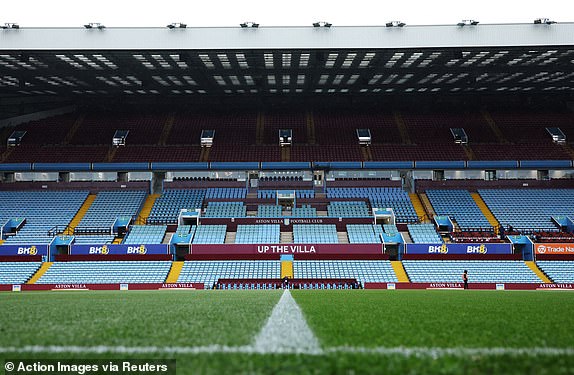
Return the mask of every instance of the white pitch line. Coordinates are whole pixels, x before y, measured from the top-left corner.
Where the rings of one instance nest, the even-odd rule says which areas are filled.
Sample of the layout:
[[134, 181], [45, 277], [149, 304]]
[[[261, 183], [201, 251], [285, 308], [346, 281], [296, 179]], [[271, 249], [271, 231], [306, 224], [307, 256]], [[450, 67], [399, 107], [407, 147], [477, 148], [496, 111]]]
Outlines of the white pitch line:
[[574, 356], [574, 348], [532, 347], [515, 348], [499, 347], [477, 347], [473, 348], [461, 347], [378, 347], [362, 347], [344, 346], [327, 348], [305, 352], [295, 348], [282, 348], [275, 351], [268, 350], [263, 353], [252, 345], [246, 346], [232, 346], [210, 345], [208, 346], [178, 346], [174, 347], [164, 346], [144, 346], [138, 347], [116, 346], [33, 346], [11, 347], [0, 347], [0, 354], [14, 353], [21, 354], [27, 353], [40, 354], [168, 354], [225, 354], [229, 353], [252, 354], [301, 354], [317, 356], [333, 354], [359, 354], [364, 355], [435, 358], [446, 357], [471, 357], [475, 356], [490, 357], [504, 356], [527, 357], [543, 357]]
[[287, 288], [283, 293], [279, 301], [275, 306], [265, 325], [255, 338], [253, 345], [253, 350], [258, 353], [264, 354], [269, 353], [284, 353], [320, 354], [321, 350], [318, 339], [310, 329], [300, 308], [291, 295]]

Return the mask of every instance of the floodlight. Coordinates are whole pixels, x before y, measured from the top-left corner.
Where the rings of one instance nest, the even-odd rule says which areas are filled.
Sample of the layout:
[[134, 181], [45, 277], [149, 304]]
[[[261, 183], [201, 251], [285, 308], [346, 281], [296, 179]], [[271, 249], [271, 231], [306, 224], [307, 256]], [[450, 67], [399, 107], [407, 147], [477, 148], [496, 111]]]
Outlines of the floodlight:
[[549, 25], [556, 23], [556, 21], [551, 20], [548, 18], [539, 18], [534, 20], [534, 24], [544, 24], [542, 23]]
[[84, 27], [87, 29], [97, 28], [101, 30], [105, 28], [105, 26], [103, 24], [99, 23], [89, 23], [84, 25]]
[[470, 20], [462, 20], [461, 22], [457, 23], [457, 26], [467, 26], [471, 25], [474, 26], [480, 23], [478, 22], [480, 21]]
[[239, 25], [243, 28], [258, 28], [259, 26], [259, 24], [254, 22], [244, 22]]
[[398, 21], [390, 21], [390, 22], [385, 23], [386, 27], [404, 27], [406, 24], [404, 22]]
[[169, 29], [180, 28], [186, 28], [187, 26], [187, 24], [181, 23], [170, 23], [172, 24], [168, 24], [167, 26]]
[[3, 29], [19, 29], [19, 25], [16, 23], [6, 23], [2, 26], [0, 26]]
[[319, 21], [321, 22], [314, 22], [313, 25], [315, 27], [322, 27], [329, 28], [333, 25], [331, 23], [323, 21]]

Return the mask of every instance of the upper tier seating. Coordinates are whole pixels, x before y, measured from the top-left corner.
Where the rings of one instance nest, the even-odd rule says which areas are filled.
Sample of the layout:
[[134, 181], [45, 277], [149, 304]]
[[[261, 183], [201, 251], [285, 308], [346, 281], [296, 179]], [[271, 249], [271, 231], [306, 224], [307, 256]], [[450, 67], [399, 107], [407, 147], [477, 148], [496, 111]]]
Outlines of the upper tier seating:
[[23, 284], [27, 282], [36, 272], [42, 264], [41, 262], [0, 262], [0, 284]]
[[349, 243], [382, 243], [379, 236], [380, 226], [375, 225], [371, 224], [350, 224], [346, 225]]
[[393, 208], [397, 222], [406, 223], [419, 221], [408, 193], [400, 188], [386, 187], [375, 187], [373, 188], [327, 188], [327, 198], [331, 199], [338, 198], [362, 198], [369, 199], [372, 208]]
[[294, 143], [304, 144], [307, 143], [307, 119], [305, 113], [265, 113], [263, 117], [264, 125], [264, 136], [263, 143], [270, 145], [271, 144], [278, 144], [279, 129], [292, 129]]
[[96, 198], [88, 210], [86, 214], [75, 229], [75, 233], [111, 233], [113, 224], [117, 218], [123, 216], [134, 217], [141, 207], [146, 196], [146, 192], [142, 191], [105, 191], [98, 193]]
[[95, 245], [112, 244], [114, 240], [114, 235], [75, 235], [73, 244], [82, 244]]
[[428, 260], [423, 261], [419, 260], [403, 260], [403, 264], [411, 282], [439, 282], [462, 283], [462, 274], [464, 270], [468, 271], [469, 283], [539, 283], [541, 281], [531, 269], [522, 261], [464, 261], [442, 260]]
[[370, 147], [373, 158], [373, 161], [426, 161], [459, 161], [469, 159], [463, 147], [452, 142], [442, 142], [444, 143], [426, 144], [384, 144], [386, 145], [372, 144]]
[[48, 146], [28, 145], [24, 144], [12, 149], [11, 152], [5, 161], [7, 163], [30, 163], [34, 162], [51, 163], [77, 163], [104, 162], [109, 150], [108, 146], [76, 146], [62, 145]]
[[229, 279], [279, 279], [281, 276], [281, 268], [280, 261], [255, 261], [186, 261], [184, 265], [177, 281], [179, 283], [204, 283], [205, 288], [211, 288], [220, 278]]
[[328, 216], [331, 217], [342, 217], [346, 218], [353, 217], [368, 217], [372, 216], [369, 212], [368, 206], [365, 202], [361, 201], [333, 201], [327, 206]]
[[28, 145], [54, 145], [63, 143], [70, 130], [77, 119], [78, 115], [75, 113], [71, 113], [67, 114], [59, 115], [39, 120], [37, 120], [16, 126], [14, 130], [23, 131], [23, 130], [27, 132], [23, 139], [23, 144]]
[[172, 224], [176, 223], [181, 209], [195, 210], [202, 207], [204, 197], [205, 197], [206, 190], [202, 189], [166, 189], [163, 193], [155, 202], [154, 205], [146, 222], [149, 224]]
[[574, 283], [574, 261], [537, 261], [536, 263], [542, 271], [556, 283]]
[[133, 225], [130, 230], [128, 234], [125, 238], [122, 244], [134, 244], [138, 245], [143, 244], [161, 244], [167, 230], [167, 225]]
[[168, 144], [200, 144], [201, 129], [212, 129], [216, 130], [214, 141], [214, 148], [223, 145], [231, 146], [233, 151], [235, 146], [241, 146], [255, 143], [255, 139], [257, 122], [257, 112], [243, 113], [232, 112], [228, 114], [212, 113], [179, 113], [175, 115], [173, 125], [167, 141]]
[[223, 244], [225, 241], [227, 226], [225, 225], [199, 225], [196, 229], [193, 239], [192, 244]]
[[200, 162], [201, 146], [168, 146], [150, 145], [146, 146], [138, 145], [131, 145], [129, 144], [124, 147], [118, 147], [115, 152], [112, 162]]
[[75, 133], [70, 143], [77, 145], [111, 145], [113, 136], [116, 130], [130, 130], [125, 144], [146, 145], [144, 144], [153, 145], [158, 143], [164, 125], [167, 120], [167, 114], [119, 113], [102, 113], [101, 111], [96, 113], [90, 113], [86, 114], [83, 123]]
[[277, 162], [281, 161], [281, 150], [279, 145], [242, 145], [238, 147], [235, 145], [214, 143], [214, 144], [209, 154], [209, 161], [214, 162], [260, 162], [262, 161]]
[[333, 224], [294, 224], [293, 229], [294, 243], [306, 244], [327, 243], [339, 243], [338, 239], [336, 226]]
[[282, 206], [276, 205], [258, 205], [257, 215], [258, 217], [271, 218], [278, 218], [283, 216], [282, 213]]
[[511, 226], [515, 229], [528, 233], [535, 231], [557, 231], [558, 229], [551, 219], [552, 216], [567, 216], [574, 217], [574, 189], [486, 189], [478, 191], [490, 210], [501, 224], [505, 226]]
[[342, 279], [346, 278], [355, 279], [363, 285], [367, 282], [398, 282], [397, 278], [389, 260], [313, 260], [309, 261], [293, 261], [294, 273], [294, 277], [301, 279], [323, 279], [327, 278], [336, 279]]
[[293, 207], [291, 212], [291, 216], [297, 218], [302, 218], [315, 217], [317, 216], [317, 212], [316, 208], [312, 207], [309, 205], [302, 205], [299, 207]]
[[457, 222], [461, 230], [465, 231], [477, 229], [490, 230], [493, 228], [467, 190], [427, 190], [426, 193], [437, 215], [445, 215], [450, 217]]
[[238, 244], [259, 244], [263, 243], [270, 244], [275, 244], [280, 242], [280, 225], [274, 225], [238, 225], [236, 234], [235, 243]]
[[566, 134], [568, 138], [574, 136], [571, 132], [574, 127], [574, 115], [570, 112], [553, 111], [553, 112], [530, 111], [522, 109], [519, 111], [491, 111], [490, 113], [493, 119], [502, 132], [506, 139], [514, 143], [523, 142], [533, 143], [538, 142], [551, 143], [550, 135], [545, 130], [546, 127], [560, 127]]
[[61, 232], [65, 229], [78, 211], [88, 195], [88, 191], [0, 191], [0, 222], [4, 225], [9, 219], [22, 218], [27, 219], [21, 230], [14, 236], [9, 237], [5, 243], [44, 244], [50, 243], [54, 237], [48, 235], [48, 231], [57, 227]]
[[388, 224], [383, 224], [383, 230], [386, 234], [390, 235], [394, 235], [399, 233], [399, 231], [396, 225]]
[[87, 261], [75, 262], [55, 262], [36, 283], [39, 284], [85, 284], [128, 283], [163, 283], [167, 277], [171, 267], [172, 262], [168, 261]]
[[[295, 194], [295, 197], [298, 199], [304, 198], [305, 199], [311, 199], [315, 197], [315, 192], [312, 190], [294, 190]], [[265, 199], [275, 199], [277, 195], [277, 190], [258, 190], [258, 198]], [[286, 189], [281, 189], [284, 190]]]
[[246, 189], [242, 188], [208, 188], [205, 195], [205, 199], [245, 199], [247, 195]]
[[320, 162], [333, 161], [362, 161], [363, 159], [360, 148], [358, 144], [350, 145], [331, 145], [327, 146], [313, 145], [302, 145], [295, 144], [291, 148], [290, 160], [296, 162], [303, 162], [316, 161]]
[[403, 119], [408, 129], [411, 140], [415, 143], [442, 143], [453, 140], [450, 128], [463, 128], [467, 134], [471, 143], [484, 142], [496, 142], [497, 140], [495, 135], [485, 119], [480, 112], [460, 113], [453, 113], [437, 112], [439, 113], [415, 114], [408, 114], [403, 113]]
[[408, 224], [407, 226], [409, 234], [414, 243], [429, 244], [442, 244], [442, 240], [440, 236], [436, 231], [434, 224]]
[[227, 218], [231, 218], [246, 217], [247, 207], [243, 205], [243, 202], [209, 202], [207, 207], [205, 211], [204, 217], [211, 218], [223, 217]]

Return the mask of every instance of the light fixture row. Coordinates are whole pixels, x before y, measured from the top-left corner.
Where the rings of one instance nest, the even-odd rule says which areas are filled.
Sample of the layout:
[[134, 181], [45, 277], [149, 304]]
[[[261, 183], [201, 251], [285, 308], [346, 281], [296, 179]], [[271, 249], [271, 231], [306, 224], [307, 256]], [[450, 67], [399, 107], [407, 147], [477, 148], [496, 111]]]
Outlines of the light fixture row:
[[[480, 22], [472, 19], [467, 19], [456, 24], [460, 27], [469, 26], [476, 26]], [[548, 18], [538, 18], [533, 21], [534, 24], [544, 24], [549, 25], [558, 23]], [[247, 22], [243, 22], [239, 24], [241, 28], [258, 28], [261, 24], [251, 21]], [[312, 24], [315, 28], [330, 28], [334, 24], [324, 21], [319, 21]], [[87, 29], [97, 29], [101, 30], [105, 28], [105, 25], [98, 23], [88, 23], [83, 26]], [[390, 21], [384, 24], [387, 27], [402, 27], [406, 26], [406, 23], [399, 21]], [[167, 24], [166, 27], [170, 29], [181, 28], [187, 28], [187, 24], [179, 22]], [[18, 23], [3, 23], [5, 24], [0, 26], [1, 29], [19, 29], [20, 27]]]

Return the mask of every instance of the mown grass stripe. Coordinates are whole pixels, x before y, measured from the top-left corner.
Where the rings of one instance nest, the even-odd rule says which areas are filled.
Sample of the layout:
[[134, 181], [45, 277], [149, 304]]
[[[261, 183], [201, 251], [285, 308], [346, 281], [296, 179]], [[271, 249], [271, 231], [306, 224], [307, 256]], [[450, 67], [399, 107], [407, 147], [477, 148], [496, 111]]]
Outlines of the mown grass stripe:
[[119, 346], [31, 346], [17, 347], [0, 347], [0, 353], [4, 353], [67, 354], [194, 354], [222, 354], [229, 353], [252, 354], [297, 354], [314, 355], [345, 354], [359, 354], [381, 356], [422, 357], [438, 358], [443, 357], [472, 357], [476, 356], [485, 357], [510, 356], [521, 357], [541, 357], [574, 356], [574, 348], [534, 347], [515, 348], [493, 347], [479, 347], [475, 348], [465, 347], [452, 347], [448, 348], [434, 347], [359, 347], [345, 346], [326, 348], [319, 351], [315, 350], [307, 352], [302, 351], [297, 348], [284, 347], [263, 351], [252, 345], [244, 346], [232, 346], [214, 345], [189, 347], [181, 346], [172, 347], [166, 346], [143, 346], [139, 347]]

